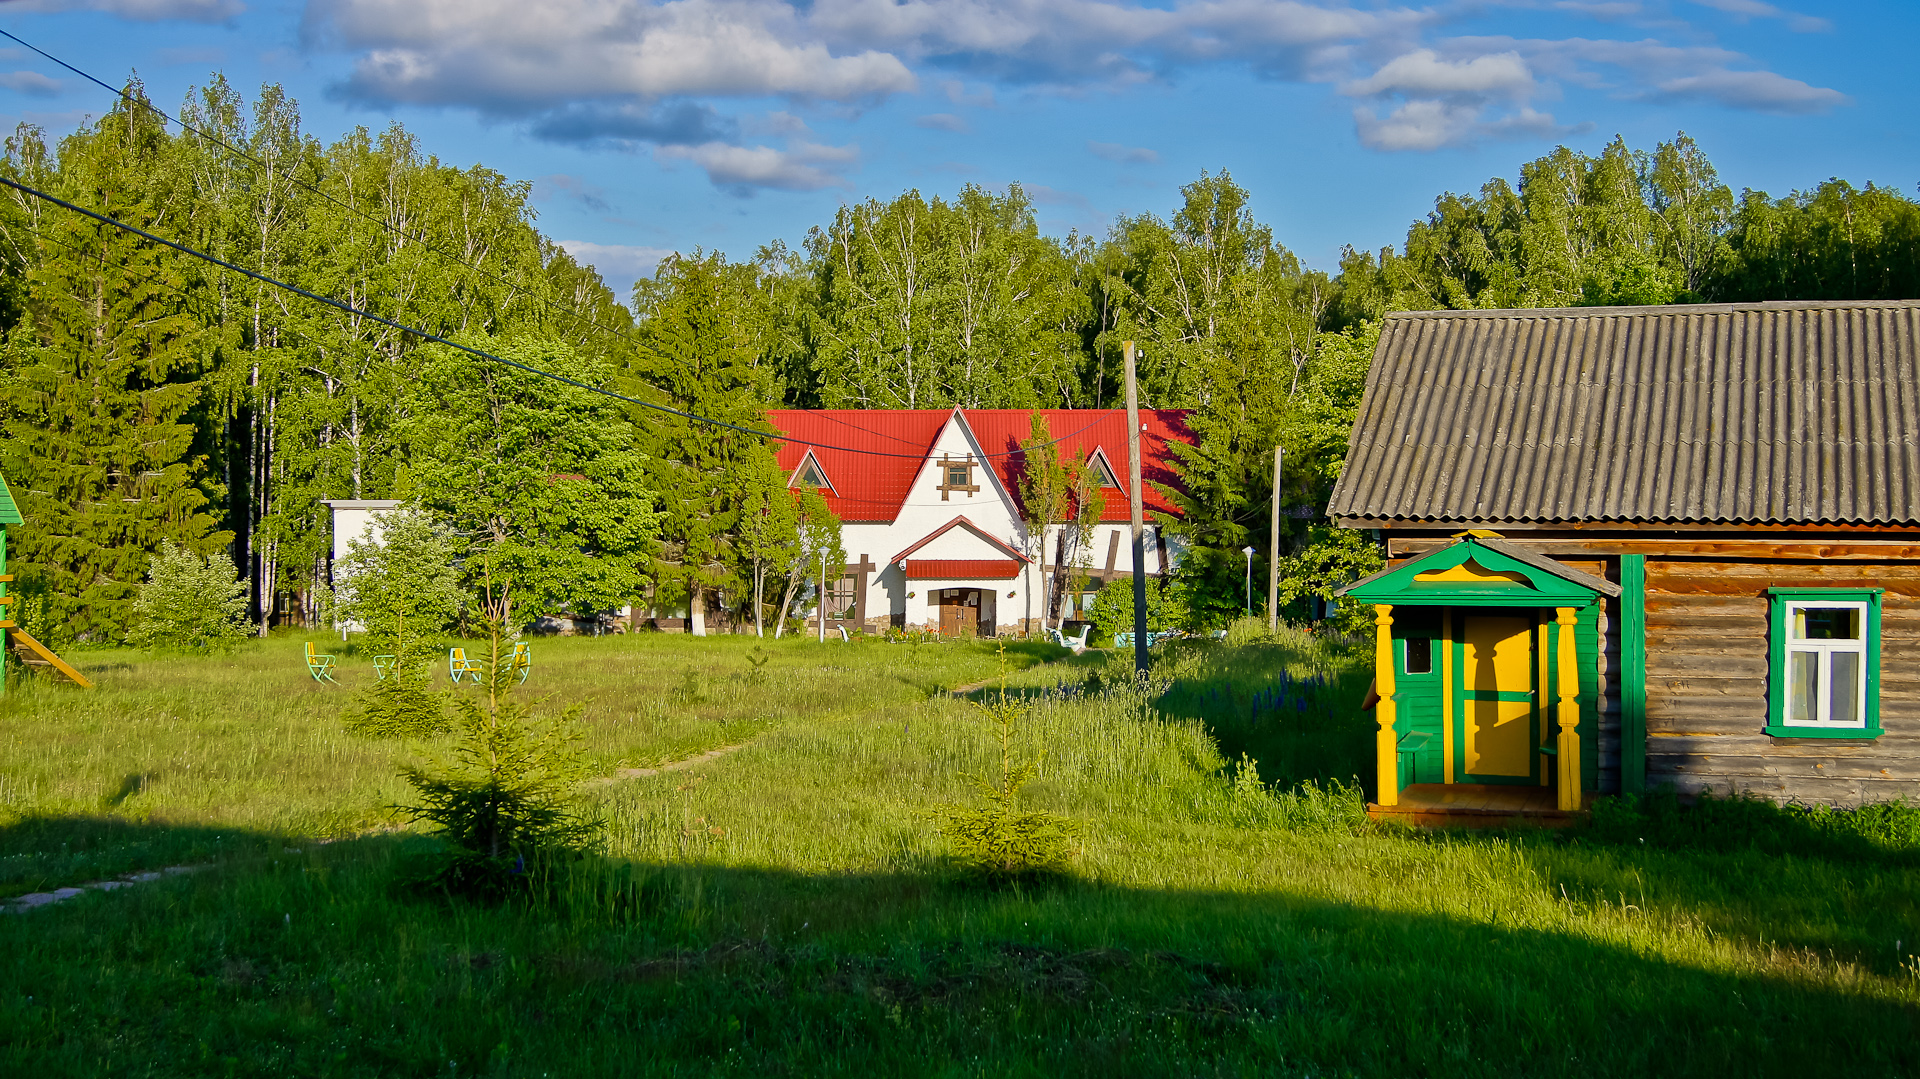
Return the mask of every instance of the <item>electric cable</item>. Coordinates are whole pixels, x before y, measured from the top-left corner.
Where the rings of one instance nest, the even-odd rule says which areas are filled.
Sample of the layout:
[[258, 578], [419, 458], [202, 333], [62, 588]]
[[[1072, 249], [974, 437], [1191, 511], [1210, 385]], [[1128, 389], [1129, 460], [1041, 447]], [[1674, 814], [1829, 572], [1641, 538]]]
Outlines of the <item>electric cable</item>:
[[[924, 460], [925, 453], [897, 453], [814, 442], [773, 432], [757, 430], [618, 393], [496, 355], [260, 273], [81, 206], [2, 175], [0, 184], [218, 267], [336, 309], [497, 364], [516, 369], [612, 399], [706, 425], [774, 441], [860, 455]], [[1088, 430], [1107, 419], [1104, 415], [1080, 429], [1033, 448], [1059, 444]], [[1027, 449], [998, 454], [982, 452], [983, 459], [1023, 455]]]

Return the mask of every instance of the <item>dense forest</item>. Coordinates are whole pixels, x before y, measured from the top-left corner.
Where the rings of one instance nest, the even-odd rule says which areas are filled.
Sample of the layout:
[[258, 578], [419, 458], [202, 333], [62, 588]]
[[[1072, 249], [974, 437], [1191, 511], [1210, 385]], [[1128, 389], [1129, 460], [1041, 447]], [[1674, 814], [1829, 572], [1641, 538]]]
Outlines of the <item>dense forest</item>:
[[[1238, 609], [1243, 544], [1266, 550], [1273, 446], [1286, 447], [1284, 601], [1298, 605], [1365, 567], [1372, 553], [1319, 516], [1340, 466], [1379, 318], [1389, 310], [1920, 296], [1920, 204], [1895, 190], [1835, 179], [1783, 197], [1729, 187], [1686, 135], [1643, 151], [1616, 140], [1594, 157], [1562, 147], [1467, 195], [1444, 193], [1398, 248], [1346, 252], [1335, 275], [1303, 267], [1227, 172], [1200, 175], [1167, 212], [1119, 218], [1104, 236], [1044, 236], [1021, 187], [864, 200], [810, 231], [799, 251], [773, 241], [742, 262], [699, 251], [672, 257], [624, 298], [538, 231], [527, 182], [439, 162], [399, 125], [323, 142], [302, 130], [297, 104], [271, 85], [250, 102], [218, 77], [182, 105], [183, 129], [146, 107], [138, 84], [115, 111], [59, 139], [24, 125], [5, 143], [4, 176], [390, 320], [645, 400], [765, 431], [765, 407], [1113, 407], [1123, 340], [1140, 342], [1145, 404], [1192, 409], [1201, 444], [1182, 458], [1186, 595], [1196, 621], [1214, 621]], [[409, 498], [506, 560], [555, 549], [592, 553], [591, 568], [526, 570], [539, 604], [588, 608], [643, 594], [744, 613], [756, 592], [789, 584], [807, 535], [822, 535], [819, 505], [791, 505], [764, 438], [702, 426], [488, 364], [425, 339], [203, 263], [12, 189], [0, 206], [0, 466], [30, 524], [13, 530], [11, 558], [28, 626], [56, 641], [122, 639], [150, 556], [163, 542], [235, 560], [259, 624], [312, 619], [327, 596], [326, 499]]]

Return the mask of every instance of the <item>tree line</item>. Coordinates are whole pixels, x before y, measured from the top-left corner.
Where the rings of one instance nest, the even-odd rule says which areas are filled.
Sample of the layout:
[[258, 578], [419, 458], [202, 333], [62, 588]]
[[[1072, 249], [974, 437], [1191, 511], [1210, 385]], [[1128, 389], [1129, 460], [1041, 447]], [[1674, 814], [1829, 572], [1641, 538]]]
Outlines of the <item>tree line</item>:
[[[1026, 191], [965, 186], [951, 198], [914, 192], [843, 206], [795, 249], [772, 241], [744, 261], [699, 251], [669, 257], [625, 299], [538, 230], [527, 182], [439, 162], [400, 124], [322, 142], [302, 129], [297, 103], [272, 85], [249, 102], [217, 76], [182, 105], [183, 131], [147, 109], [138, 83], [113, 111], [56, 140], [24, 124], [5, 145], [4, 175], [154, 233], [383, 317], [618, 393], [768, 434], [766, 408], [1111, 408], [1120, 400], [1121, 343], [1138, 342], [1143, 404], [1191, 411], [1198, 445], [1179, 448], [1183, 518], [1166, 526], [1189, 550], [1180, 574], [1190, 618], [1217, 622], [1240, 608], [1244, 545], [1267, 552], [1272, 448], [1285, 447], [1282, 597], [1294, 610], [1369, 565], [1371, 551], [1324, 520], [1382, 314], [1402, 309], [1895, 297], [1920, 295], [1920, 205], [1897, 190], [1834, 180], [1782, 197], [1731, 189], [1685, 134], [1643, 152], [1616, 140], [1594, 156], [1562, 147], [1467, 195], [1443, 194], [1397, 249], [1347, 250], [1333, 275], [1305, 267], [1253, 212], [1250, 194], [1223, 171], [1188, 183], [1169, 213], [1122, 216], [1101, 236], [1044, 236]], [[834, 528], [818, 496], [790, 497], [767, 438], [699, 424], [477, 360], [404, 331], [210, 266], [16, 191], [0, 202], [0, 464], [28, 521], [10, 550], [28, 623], [58, 641], [123, 639], [149, 556], [164, 543], [236, 563], [255, 624], [315, 617], [327, 591], [327, 499], [402, 498], [433, 511], [467, 546], [526, 581], [526, 602], [588, 611], [637, 598], [752, 623], [788, 609]]]

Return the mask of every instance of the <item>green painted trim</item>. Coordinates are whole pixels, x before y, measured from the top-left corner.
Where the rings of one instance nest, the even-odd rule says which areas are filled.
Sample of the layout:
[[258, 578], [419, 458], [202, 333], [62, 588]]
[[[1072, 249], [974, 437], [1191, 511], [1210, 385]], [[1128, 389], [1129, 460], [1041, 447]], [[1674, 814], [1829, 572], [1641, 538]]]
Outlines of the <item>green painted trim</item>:
[[[1880, 711], [1882, 650], [1881, 588], [1799, 588], [1777, 587], [1764, 590], [1770, 598], [1769, 623], [1769, 649], [1768, 722], [1763, 730], [1770, 737], [1872, 740], [1883, 734]], [[1785, 698], [1786, 612], [1791, 601], [1865, 602], [1867, 612], [1865, 725], [1861, 727], [1811, 727], [1785, 724], [1786, 702]]]
[[[1585, 607], [1600, 597], [1598, 593], [1467, 538], [1414, 560], [1374, 580], [1352, 587], [1343, 595], [1366, 604], [1520, 607], [1559, 606]], [[1490, 571], [1516, 573], [1532, 583], [1531, 587], [1515, 584], [1479, 582], [1416, 582], [1417, 575], [1453, 568], [1470, 560]]]
[[0, 476], [0, 525], [17, 524], [24, 524], [24, 520], [14, 500], [3, 476]]
[[1621, 666], [1621, 776], [1623, 793], [1638, 793], [1645, 791], [1647, 744], [1646, 726], [1647, 682], [1645, 583], [1645, 555], [1627, 553], [1620, 558]]

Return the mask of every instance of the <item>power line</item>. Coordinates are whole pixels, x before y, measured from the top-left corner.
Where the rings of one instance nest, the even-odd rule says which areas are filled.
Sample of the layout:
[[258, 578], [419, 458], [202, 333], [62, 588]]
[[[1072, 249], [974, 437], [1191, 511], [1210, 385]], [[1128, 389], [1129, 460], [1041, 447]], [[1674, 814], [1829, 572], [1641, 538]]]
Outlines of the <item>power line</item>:
[[[696, 422], [764, 439], [867, 456], [924, 459], [925, 453], [906, 454], [812, 442], [772, 432], [760, 431], [624, 395], [489, 353], [425, 330], [402, 323], [238, 265], [192, 247], [155, 234], [39, 190], [8, 177], [0, 176], [0, 184], [205, 262], [339, 310], [483, 359], [606, 397]], [[1094, 420], [1084, 427], [1032, 449], [1059, 444], [1096, 426], [1102, 420]], [[1010, 457], [1026, 453], [1027, 449], [999, 454], [982, 452], [983, 458]]]
[[[347, 201], [342, 200], [288, 172], [289, 182], [402, 238], [413, 240], [435, 254], [469, 269], [511, 289], [522, 291], [538, 302], [565, 314], [591, 329], [635, 345], [640, 343], [621, 331], [600, 325], [573, 308], [539, 295], [534, 288], [512, 282], [499, 274], [476, 265], [434, 244], [424, 232], [410, 233]], [[0, 34], [67, 70], [128, 102], [146, 109], [181, 128], [223, 148], [230, 153], [263, 168], [273, 168], [267, 162], [211, 133], [174, 116], [145, 98], [115, 87], [81, 68], [32, 44], [3, 28]]]

